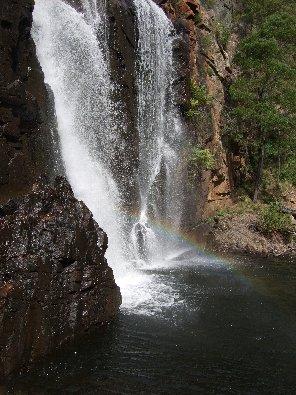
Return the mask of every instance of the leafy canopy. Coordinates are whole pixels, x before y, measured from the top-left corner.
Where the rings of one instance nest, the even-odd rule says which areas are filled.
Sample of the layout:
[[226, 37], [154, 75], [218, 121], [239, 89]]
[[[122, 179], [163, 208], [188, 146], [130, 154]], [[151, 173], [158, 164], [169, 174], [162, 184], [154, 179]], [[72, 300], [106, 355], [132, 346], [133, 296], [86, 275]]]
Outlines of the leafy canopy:
[[[264, 165], [278, 170], [278, 176], [295, 182], [295, 175], [291, 179], [290, 175], [296, 173], [296, 162], [294, 158], [296, 150], [296, 139], [295, 135], [296, 125], [295, 113], [296, 107], [296, 64], [295, 60], [296, 48], [296, 3], [291, 1], [271, 0], [247, 0], [245, 16], [251, 25], [249, 33], [241, 43], [235, 61], [239, 67], [240, 75], [230, 87], [231, 108], [229, 125], [226, 129], [229, 143], [247, 156], [249, 170], [254, 180], [264, 147]], [[280, 163], [286, 171], [280, 170]]]

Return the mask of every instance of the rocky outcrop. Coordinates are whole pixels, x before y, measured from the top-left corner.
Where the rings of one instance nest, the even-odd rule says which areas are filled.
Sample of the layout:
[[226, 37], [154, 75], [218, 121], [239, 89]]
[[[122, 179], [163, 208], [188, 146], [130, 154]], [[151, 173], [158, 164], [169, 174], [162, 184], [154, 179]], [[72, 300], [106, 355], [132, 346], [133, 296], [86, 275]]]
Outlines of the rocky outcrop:
[[270, 234], [265, 234], [260, 231], [258, 214], [254, 213], [244, 213], [231, 216], [220, 217], [216, 217], [214, 222], [208, 230], [209, 246], [224, 253], [241, 253], [264, 257], [283, 257], [291, 260], [296, 261], [296, 249], [295, 236], [287, 238], [287, 236], [278, 232], [274, 232]]
[[177, 2], [173, 0], [155, 0], [173, 21], [179, 36], [178, 46], [175, 50], [179, 64], [179, 78], [178, 82], [179, 98], [179, 104], [186, 116], [186, 108], [191, 97], [190, 84], [193, 80], [197, 86], [206, 86], [209, 99], [209, 105], [199, 109], [200, 115], [194, 119], [186, 119], [191, 137], [191, 142], [203, 148], [209, 149], [215, 157], [215, 165], [210, 171], [201, 167], [194, 182], [195, 186], [196, 206], [194, 220], [209, 216], [218, 209], [231, 203], [231, 184], [226, 153], [223, 146], [221, 126], [222, 122], [221, 115], [227, 95], [227, 89], [234, 73], [232, 61], [239, 39], [237, 24], [233, 22], [234, 18], [240, 10], [240, 2], [235, 0], [211, 1], [189, 0], [181, 0]]
[[0, 5], [0, 141], [0, 203], [12, 196], [20, 194], [30, 189], [33, 181], [39, 173], [44, 172], [49, 159], [45, 153], [51, 151], [46, 148], [50, 142], [50, 134], [45, 126], [47, 114], [48, 98], [43, 79], [43, 75], [36, 57], [34, 44], [30, 35], [34, 0], [1, 0]]
[[106, 324], [113, 319], [121, 302], [120, 292], [114, 281], [113, 274], [104, 256], [107, 246], [107, 236], [94, 221], [90, 212], [84, 204], [76, 200], [70, 187], [66, 180], [59, 176], [52, 187], [41, 182], [34, 184], [33, 189], [29, 194], [16, 200], [12, 200], [0, 207], [0, 376], [7, 375], [17, 368], [27, 365], [57, 348], [68, 340], [89, 330]]

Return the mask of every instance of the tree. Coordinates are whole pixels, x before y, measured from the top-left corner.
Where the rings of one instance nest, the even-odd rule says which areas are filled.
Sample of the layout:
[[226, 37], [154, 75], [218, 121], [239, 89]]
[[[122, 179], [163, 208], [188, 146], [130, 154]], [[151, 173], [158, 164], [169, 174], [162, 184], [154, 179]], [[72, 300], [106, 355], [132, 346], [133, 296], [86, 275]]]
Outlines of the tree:
[[[230, 87], [231, 107], [230, 111], [231, 127], [227, 129], [229, 142], [237, 145], [238, 149], [246, 155], [253, 182], [253, 201], [257, 200], [262, 180], [263, 170], [268, 164], [273, 170], [277, 168], [279, 178], [281, 174], [281, 164], [288, 162], [295, 153], [296, 145], [295, 136], [296, 122], [295, 117], [296, 101], [295, 96], [296, 76], [295, 61], [296, 13], [289, 1], [279, 9], [274, 6], [282, 3], [278, 0], [264, 0], [259, 2], [254, 0], [248, 0], [248, 18], [255, 11], [252, 28], [247, 36], [241, 43], [235, 61], [240, 70], [240, 75]], [[291, 12], [292, 7], [295, 12]]]

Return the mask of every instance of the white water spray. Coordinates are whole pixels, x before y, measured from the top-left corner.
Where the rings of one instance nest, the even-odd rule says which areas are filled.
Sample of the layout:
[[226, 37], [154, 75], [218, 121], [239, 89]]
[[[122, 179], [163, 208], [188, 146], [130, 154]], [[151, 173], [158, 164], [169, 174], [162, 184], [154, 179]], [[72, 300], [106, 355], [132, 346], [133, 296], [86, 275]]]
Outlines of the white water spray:
[[[83, 9], [84, 17], [87, 22], [92, 26], [96, 34], [99, 41], [101, 50], [103, 50], [107, 57], [108, 51], [108, 40], [107, 17], [107, 5], [106, 0], [81, 0]], [[106, 61], [106, 67], [108, 64]]]
[[174, 78], [173, 51], [174, 29], [172, 24], [161, 9], [151, 0], [134, 0], [137, 19], [138, 32], [139, 36], [137, 53], [138, 57], [137, 73], [139, 152], [139, 181], [141, 200], [141, 212], [138, 223], [133, 226], [133, 242], [138, 241], [138, 258], [153, 260], [158, 259], [161, 254], [160, 247], [164, 247], [165, 241], [154, 234], [149, 224], [149, 218], [168, 223], [175, 228], [179, 227], [182, 214], [182, 200], [181, 173], [179, 168], [180, 148], [182, 137], [182, 126], [174, 102], [174, 98], [172, 86]]
[[107, 256], [115, 269], [123, 264], [124, 251], [122, 229], [122, 219], [119, 213], [121, 204], [119, 196], [119, 191], [114, 180], [111, 167], [118, 144], [114, 117], [114, 109], [111, 98], [113, 88], [110, 80], [107, 62], [97, 38], [97, 33], [94, 27], [104, 23], [98, 13], [94, 13], [94, 5], [84, 1], [85, 6], [89, 6], [85, 16], [77, 11], [65, 2], [61, 0], [36, 0], [34, 11], [34, 24], [32, 34], [36, 45], [38, 58], [45, 76], [45, 81], [50, 87], [54, 95], [56, 112], [62, 155], [67, 176], [77, 198], [83, 200], [90, 209], [98, 223], [102, 226], [109, 236], [109, 246]]
[[[110, 79], [106, 5], [104, 0], [82, 0], [83, 12], [78, 12], [64, 0], [35, 0], [33, 37], [36, 44], [37, 54], [45, 76], [45, 80], [53, 92], [63, 161], [68, 179], [77, 198], [83, 200], [93, 213], [94, 217], [107, 233], [109, 238], [107, 254], [108, 261], [115, 271], [116, 282], [120, 285], [123, 297], [123, 306], [129, 310], [153, 314], [164, 306], [169, 306], [178, 299], [173, 289], [138, 269], [147, 267], [147, 263], [163, 260], [161, 250], [163, 241], [149, 223], [151, 217], [159, 220], [164, 219], [178, 226], [182, 207], [177, 172], [181, 134], [180, 122], [173, 101], [172, 85], [173, 81], [173, 27], [163, 12], [150, 0], [134, 0], [139, 30], [137, 83], [138, 93], [138, 107], [139, 159], [138, 180], [141, 197], [141, 214], [132, 231], [132, 243], [127, 238], [125, 217], [121, 210], [122, 185], [114, 167], [117, 151], [124, 149], [125, 143], [120, 140], [118, 131], [122, 129], [115, 105], [112, 101], [114, 87]], [[135, 246], [138, 254], [137, 269], [130, 255], [130, 243]]]

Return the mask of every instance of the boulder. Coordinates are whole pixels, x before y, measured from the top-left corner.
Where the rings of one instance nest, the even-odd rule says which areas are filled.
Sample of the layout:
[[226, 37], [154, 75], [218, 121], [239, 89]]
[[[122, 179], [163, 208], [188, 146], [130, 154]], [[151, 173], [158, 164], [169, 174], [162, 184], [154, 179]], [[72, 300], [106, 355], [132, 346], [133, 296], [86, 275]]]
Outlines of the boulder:
[[44, 355], [53, 351], [66, 342], [94, 328], [103, 327], [114, 319], [121, 302], [120, 291], [114, 280], [112, 269], [108, 266], [105, 256], [108, 240], [103, 230], [97, 225], [86, 205], [75, 198], [68, 182], [63, 177], [57, 177], [53, 187], [41, 180], [34, 184], [32, 191], [24, 197], [11, 200], [0, 208], [0, 376], [6, 376], [15, 370], [34, 362]]

